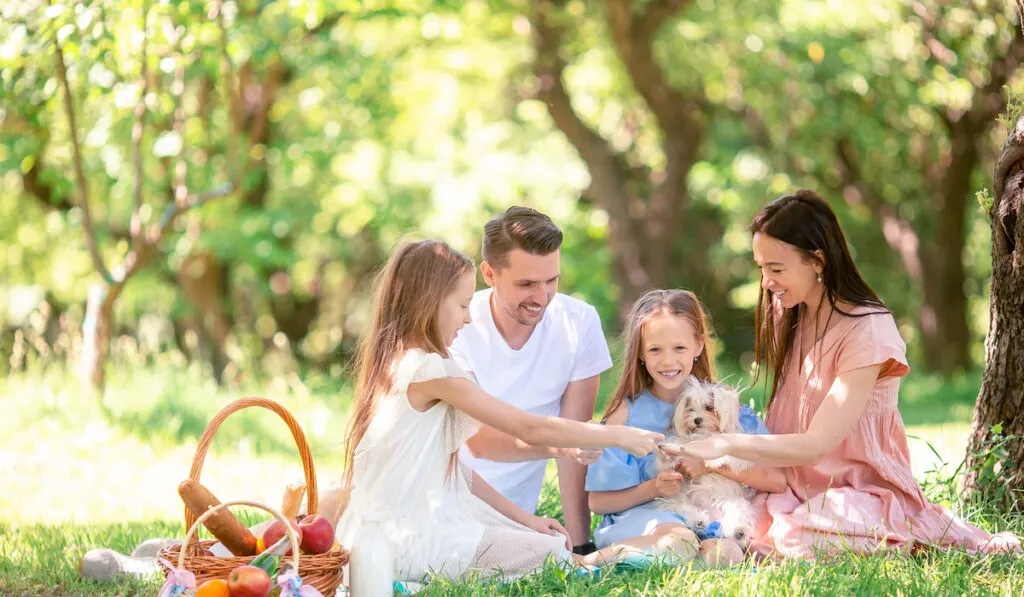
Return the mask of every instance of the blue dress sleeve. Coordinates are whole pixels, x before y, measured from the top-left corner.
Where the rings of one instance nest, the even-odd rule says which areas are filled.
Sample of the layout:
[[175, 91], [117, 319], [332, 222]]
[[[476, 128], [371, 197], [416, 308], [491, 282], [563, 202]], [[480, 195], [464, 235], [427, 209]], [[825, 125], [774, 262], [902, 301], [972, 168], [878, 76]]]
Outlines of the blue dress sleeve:
[[588, 466], [585, 487], [586, 491], [616, 491], [636, 486], [642, 482], [642, 469], [636, 458], [619, 448], [605, 448], [599, 460]]
[[739, 422], [743, 433], [755, 435], [766, 435], [770, 433], [762, 421], [753, 409], [747, 405], [741, 405], [739, 416]]

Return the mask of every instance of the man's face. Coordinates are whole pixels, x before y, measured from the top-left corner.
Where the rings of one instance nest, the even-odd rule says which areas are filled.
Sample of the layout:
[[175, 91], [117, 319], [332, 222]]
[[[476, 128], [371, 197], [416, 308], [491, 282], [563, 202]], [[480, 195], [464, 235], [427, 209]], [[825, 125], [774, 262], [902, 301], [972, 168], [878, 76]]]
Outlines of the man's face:
[[520, 249], [513, 249], [508, 256], [508, 265], [496, 270], [488, 262], [481, 263], [481, 270], [485, 281], [493, 290], [495, 308], [500, 310], [521, 325], [532, 326], [540, 322], [546, 308], [557, 292], [560, 269], [560, 251], [557, 250], [547, 255], [534, 255]]

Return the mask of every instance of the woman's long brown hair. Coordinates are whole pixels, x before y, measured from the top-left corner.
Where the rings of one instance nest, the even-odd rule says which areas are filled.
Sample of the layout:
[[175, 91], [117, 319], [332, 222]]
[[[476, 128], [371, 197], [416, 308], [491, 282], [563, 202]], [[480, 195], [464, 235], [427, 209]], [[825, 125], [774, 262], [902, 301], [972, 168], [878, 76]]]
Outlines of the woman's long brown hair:
[[356, 363], [357, 377], [354, 396], [355, 404], [350, 419], [345, 448], [346, 485], [351, 483], [355, 450], [372, 421], [379, 398], [391, 390], [393, 383], [393, 366], [408, 349], [415, 348], [448, 356], [447, 346], [439, 325], [439, 307], [444, 299], [453, 292], [461, 276], [473, 270], [473, 261], [443, 242], [434, 239], [402, 244], [394, 253], [377, 278], [373, 314], [369, 327], [362, 334]]
[[643, 330], [647, 322], [655, 316], [663, 314], [684, 317], [691, 325], [698, 336], [695, 340], [703, 340], [704, 349], [693, 366], [690, 374], [702, 381], [713, 381], [714, 372], [710, 328], [705, 311], [697, 297], [691, 291], [674, 289], [648, 291], [636, 301], [631, 310], [624, 332], [626, 342], [623, 374], [602, 417], [603, 422], [626, 400], [632, 401], [653, 383], [653, 378], [642, 363]]
[[[858, 317], [889, 312], [873, 289], [864, 281], [851, 256], [845, 236], [833, 211], [821, 197], [809, 190], [800, 190], [792, 194], [780, 197], [761, 209], [749, 227], [750, 233], [761, 233], [796, 247], [806, 259], [819, 263], [822, 267], [822, 281], [826, 298], [834, 313], [844, 316]], [[781, 316], [777, 317], [770, 292], [763, 288], [759, 297], [755, 320], [755, 353], [759, 362], [772, 372], [772, 384], [766, 411], [770, 410], [790, 357], [796, 328], [800, 318], [800, 306], [790, 309], [783, 309]], [[859, 314], [844, 312], [837, 307], [837, 302], [858, 306], [877, 307], [875, 311]], [[821, 251], [822, 259], [815, 255], [815, 251]]]

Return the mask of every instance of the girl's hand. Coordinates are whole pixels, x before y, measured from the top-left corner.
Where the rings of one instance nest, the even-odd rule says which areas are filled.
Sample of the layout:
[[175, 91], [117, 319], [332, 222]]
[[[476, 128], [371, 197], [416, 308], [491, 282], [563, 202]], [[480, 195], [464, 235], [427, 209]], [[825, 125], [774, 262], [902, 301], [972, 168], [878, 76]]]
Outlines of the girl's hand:
[[570, 551], [572, 550], [572, 544], [568, 533], [564, 527], [556, 519], [531, 515], [523, 524], [531, 529], [547, 535], [555, 536], [560, 534], [564, 536], [566, 548]]
[[683, 458], [678, 461], [674, 469], [689, 479], [694, 479], [708, 472], [708, 468], [705, 464], [703, 460], [690, 458]]
[[681, 446], [681, 451], [683, 455], [702, 460], [702, 461], [711, 460], [728, 455], [728, 451], [729, 443], [727, 439], [719, 436], [710, 437], [691, 441]]
[[561, 448], [559, 451], [561, 456], [577, 463], [584, 465], [589, 465], [598, 461], [603, 453], [603, 449], [597, 448]]
[[669, 470], [660, 472], [655, 479], [655, 489], [658, 497], [667, 497], [677, 494], [680, 488], [679, 484], [683, 479], [683, 475], [675, 471]]
[[622, 449], [639, 458], [651, 453], [655, 448], [657, 443], [665, 438], [663, 434], [626, 426], [610, 426], [609, 429], [613, 429], [618, 435], [616, 444]]

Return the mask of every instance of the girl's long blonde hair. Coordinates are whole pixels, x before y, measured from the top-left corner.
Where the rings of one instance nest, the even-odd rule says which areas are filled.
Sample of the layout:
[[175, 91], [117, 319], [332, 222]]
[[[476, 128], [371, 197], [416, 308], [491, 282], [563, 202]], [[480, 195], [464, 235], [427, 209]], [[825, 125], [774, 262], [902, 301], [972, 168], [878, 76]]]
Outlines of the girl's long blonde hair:
[[439, 325], [439, 306], [454, 290], [461, 276], [475, 268], [470, 259], [441, 241], [426, 240], [402, 244], [394, 253], [376, 280], [373, 315], [369, 326], [362, 334], [356, 363], [357, 377], [354, 396], [355, 403], [349, 424], [345, 447], [345, 480], [347, 485], [351, 483], [355, 450], [372, 421], [379, 398], [391, 390], [393, 383], [393, 365], [411, 347], [448, 356], [448, 349]]
[[704, 349], [692, 367], [691, 374], [699, 380], [708, 382], [713, 381], [714, 368], [711, 356], [713, 350], [709, 323], [703, 307], [692, 291], [674, 289], [648, 291], [635, 302], [624, 330], [626, 342], [623, 373], [602, 417], [603, 422], [626, 400], [632, 401], [653, 383], [653, 378], [642, 363], [643, 331], [647, 322], [656, 315], [667, 314], [686, 318], [704, 344]]

